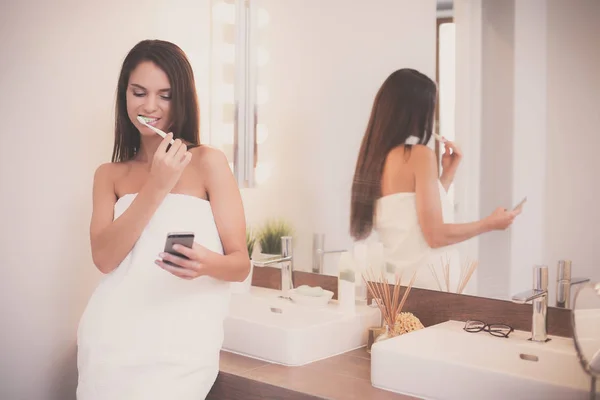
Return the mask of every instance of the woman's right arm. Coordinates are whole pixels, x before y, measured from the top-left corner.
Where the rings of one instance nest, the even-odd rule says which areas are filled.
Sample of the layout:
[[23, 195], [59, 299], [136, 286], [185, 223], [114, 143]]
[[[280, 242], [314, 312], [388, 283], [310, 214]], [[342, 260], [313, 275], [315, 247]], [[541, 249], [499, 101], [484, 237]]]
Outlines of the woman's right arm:
[[467, 223], [444, 223], [440, 196], [435, 153], [425, 146], [414, 146], [413, 151], [415, 167], [416, 204], [419, 223], [426, 241], [431, 248], [437, 248], [459, 243], [484, 233], [494, 230], [506, 229], [513, 221], [519, 211], [507, 211], [501, 208], [497, 209], [489, 216], [479, 221]]
[[108, 273], [114, 270], [122, 262], [138, 240], [146, 226], [166, 196], [176, 184], [184, 169], [191, 160], [191, 154], [178, 138], [168, 151], [166, 150], [172, 135], [170, 133], [160, 144], [154, 156], [149, 177], [147, 181], [125, 212], [114, 221], [114, 206], [117, 201], [114, 188], [114, 175], [112, 171], [113, 165], [105, 164], [99, 167], [95, 173], [93, 191], [93, 209], [90, 227], [90, 236], [93, 262], [101, 272]]
[[112, 171], [114, 166], [110, 164], [103, 164], [97, 170], [94, 177], [93, 196], [93, 209], [90, 230], [91, 247], [93, 262], [100, 271], [105, 274], [114, 270], [125, 258], [141, 235], [145, 227], [166, 195], [159, 190], [153, 189], [151, 185], [147, 185], [142, 188], [130, 206], [120, 217], [113, 221], [114, 215], [114, 206], [117, 200], [114, 190], [114, 175]]

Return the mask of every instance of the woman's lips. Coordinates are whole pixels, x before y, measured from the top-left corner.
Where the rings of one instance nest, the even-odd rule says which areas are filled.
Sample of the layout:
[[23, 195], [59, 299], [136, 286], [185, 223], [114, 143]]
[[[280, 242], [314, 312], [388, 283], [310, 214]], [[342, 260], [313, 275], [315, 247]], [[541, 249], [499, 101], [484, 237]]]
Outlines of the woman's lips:
[[149, 117], [141, 115], [140, 116], [148, 125], [155, 126], [161, 118], [155, 117]]

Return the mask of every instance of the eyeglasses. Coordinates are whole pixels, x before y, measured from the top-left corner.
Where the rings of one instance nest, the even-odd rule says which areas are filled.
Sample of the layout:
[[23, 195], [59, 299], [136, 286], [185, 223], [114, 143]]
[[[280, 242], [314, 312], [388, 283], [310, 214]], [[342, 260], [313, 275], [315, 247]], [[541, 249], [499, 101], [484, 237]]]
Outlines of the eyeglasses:
[[501, 337], [508, 338], [509, 336], [514, 330], [513, 328], [507, 325], [503, 324], [487, 324], [481, 321], [475, 320], [467, 320], [463, 329], [467, 332], [471, 333], [475, 333], [485, 331], [496, 337]]

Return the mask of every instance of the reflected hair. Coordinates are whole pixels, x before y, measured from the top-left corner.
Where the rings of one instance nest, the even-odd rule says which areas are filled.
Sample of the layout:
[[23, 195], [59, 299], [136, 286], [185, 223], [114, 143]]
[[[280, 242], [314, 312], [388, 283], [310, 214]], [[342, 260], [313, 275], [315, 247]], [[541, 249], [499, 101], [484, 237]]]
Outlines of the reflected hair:
[[[361, 145], [356, 165], [351, 192], [350, 234], [356, 240], [366, 239], [372, 232], [376, 201], [381, 197], [381, 179], [386, 158], [390, 151], [398, 146], [405, 145], [405, 151], [409, 152], [413, 144], [427, 144], [432, 136], [434, 115], [436, 105], [437, 89], [435, 82], [425, 75], [413, 69], [405, 68], [393, 72], [383, 83], [375, 97], [367, 127]], [[406, 139], [415, 136], [418, 140], [409, 144]]]
[[174, 138], [178, 138], [194, 147], [200, 145], [199, 128], [200, 124], [199, 109], [195, 81], [191, 65], [187, 57], [181, 48], [171, 42], [160, 40], [145, 40], [136, 44], [129, 52], [123, 62], [118, 80], [115, 116], [115, 134], [112, 158], [112, 162], [124, 162], [133, 159], [140, 149], [140, 133], [129, 118], [127, 112], [126, 94], [131, 73], [140, 63], [149, 61], [164, 71], [168, 78], [171, 86], [171, 128]]

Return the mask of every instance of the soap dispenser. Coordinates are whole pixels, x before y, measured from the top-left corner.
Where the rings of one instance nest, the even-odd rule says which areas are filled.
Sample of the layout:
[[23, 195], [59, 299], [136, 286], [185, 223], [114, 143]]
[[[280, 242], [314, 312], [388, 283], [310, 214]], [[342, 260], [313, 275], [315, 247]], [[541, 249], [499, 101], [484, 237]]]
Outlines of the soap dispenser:
[[355, 313], [356, 307], [356, 270], [354, 260], [349, 252], [346, 251], [341, 253], [338, 265], [338, 301], [341, 311], [349, 313]]

